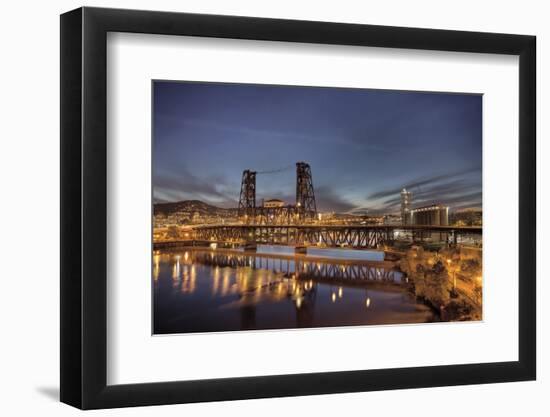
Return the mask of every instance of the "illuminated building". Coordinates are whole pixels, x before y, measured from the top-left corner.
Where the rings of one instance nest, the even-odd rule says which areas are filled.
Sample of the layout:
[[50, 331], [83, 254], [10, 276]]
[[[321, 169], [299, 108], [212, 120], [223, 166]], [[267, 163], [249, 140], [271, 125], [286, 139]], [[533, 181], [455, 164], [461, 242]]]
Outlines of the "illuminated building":
[[283, 207], [285, 206], [285, 202], [281, 200], [277, 199], [270, 199], [263, 202], [263, 207], [270, 208], [274, 208]]
[[401, 219], [403, 225], [411, 224], [410, 223], [410, 215], [412, 200], [412, 193], [403, 188], [401, 192]]
[[449, 220], [450, 224], [458, 226], [482, 226], [482, 209], [469, 208], [467, 209], [457, 210], [451, 214]]
[[406, 224], [415, 225], [446, 226], [449, 224], [448, 217], [449, 207], [438, 204], [433, 204], [431, 205], [417, 208], [409, 210], [409, 218]]

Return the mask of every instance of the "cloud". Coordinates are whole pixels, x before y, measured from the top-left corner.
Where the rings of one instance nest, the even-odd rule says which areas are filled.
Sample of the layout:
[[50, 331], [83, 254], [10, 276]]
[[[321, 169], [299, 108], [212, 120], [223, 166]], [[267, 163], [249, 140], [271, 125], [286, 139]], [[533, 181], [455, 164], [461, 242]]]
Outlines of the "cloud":
[[373, 200], [396, 195], [400, 193], [403, 188], [406, 188], [413, 191], [421, 186], [432, 185], [435, 183], [442, 182], [462, 176], [466, 174], [470, 174], [481, 171], [481, 167], [478, 166], [450, 173], [441, 174], [428, 177], [419, 178], [406, 183], [401, 187], [397, 187], [390, 189], [382, 190], [371, 194], [366, 198]]
[[308, 142], [316, 144], [334, 144], [351, 146], [363, 150], [368, 150], [378, 152], [390, 152], [396, 148], [386, 144], [375, 144], [368, 140], [365, 141], [366, 133], [362, 132], [355, 132], [350, 136], [346, 129], [336, 130], [336, 133], [328, 134], [318, 133], [314, 134], [298, 130], [294, 130], [282, 127], [276, 128], [266, 128], [245, 126], [228, 123], [221, 123], [213, 119], [205, 119], [167, 115], [163, 114], [158, 116], [166, 123], [173, 124], [179, 129], [186, 128], [191, 128], [217, 135], [231, 135], [248, 138], [256, 141], [263, 138], [270, 141], [276, 140], [291, 139], [295, 141]]
[[[429, 205], [435, 203], [439, 203], [450, 206], [453, 210], [459, 207], [468, 206], [468, 207], [472, 206], [479, 207], [481, 206], [482, 196], [482, 192], [480, 191], [473, 192], [464, 194], [457, 194], [452, 196], [446, 195], [441, 195], [441, 198], [437, 199], [430, 199], [422, 198], [418, 199], [413, 197], [413, 207], [419, 207]], [[400, 200], [392, 204], [392, 207], [396, 208], [400, 208]]]
[[316, 199], [317, 209], [321, 211], [333, 211], [341, 213], [349, 212], [356, 208], [356, 206], [347, 200], [343, 198], [336, 193], [334, 189], [327, 186], [320, 186], [315, 189], [315, 193]]
[[[226, 178], [221, 176], [199, 177], [190, 172], [186, 167], [178, 167], [178, 172], [155, 172], [154, 181], [154, 193], [153, 197], [155, 202], [170, 202], [195, 199], [221, 207], [237, 207], [239, 194], [239, 184], [228, 182]], [[479, 167], [471, 169], [419, 178], [411, 180], [404, 186], [413, 192], [413, 206], [416, 207], [436, 202], [448, 205], [453, 209], [457, 209], [461, 207], [480, 207], [482, 203], [481, 184], [481, 175]], [[367, 202], [357, 204], [347, 199], [334, 187], [324, 185], [315, 188], [316, 203], [319, 211], [332, 211], [340, 213], [349, 213], [362, 214], [366, 212], [373, 214], [382, 214], [399, 212], [401, 200], [400, 194], [402, 187], [376, 191], [369, 196]], [[295, 195], [291, 193], [279, 191], [280, 192], [269, 192], [265, 195], [260, 192], [257, 196], [257, 204], [260, 205], [262, 198], [277, 198], [294, 205]]]
[[227, 191], [232, 187], [221, 177], [199, 178], [191, 173], [182, 166], [177, 173], [156, 172], [153, 179], [153, 197], [154, 201], [171, 202], [197, 199], [211, 204], [215, 204], [224, 207], [237, 207], [237, 202], [232, 193]]
[[[464, 194], [459, 194], [452, 197], [440, 196], [442, 197], [436, 200], [432, 199], [417, 199], [413, 197], [413, 207], [419, 207], [429, 205], [436, 202], [450, 206], [451, 211], [461, 208], [468, 207], [473, 207], [480, 208], [482, 205], [482, 191]], [[397, 198], [373, 207], [369, 209], [369, 214], [385, 214], [398, 212], [400, 209], [400, 198]]]
[[308, 134], [284, 129], [280, 130], [269, 128], [252, 127], [245, 125], [240, 125], [228, 123], [220, 123], [215, 118], [211, 119], [205, 119], [167, 115], [158, 115], [166, 123], [175, 124], [179, 129], [186, 128], [191, 128], [200, 130], [211, 133], [214, 132], [218, 135], [228, 135], [228, 134], [251, 138], [258, 141], [258, 138], [265, 138], [271, 140], [279, 138], [292, 138], [295, 140], [307, 140], [316, 139], [316, 136]]
[[[431, 204], [436, 202], [448, 205], [453, 209], [461, 207], [481, 207], [482, 203], [481, 180], [480, 168], [473, 168], [471, 169], [421, 178], [410, 181], [403, 187], [412, 192], [413, 200], [413, 207], [417, 207]], [[400, 192], [402, 188], [391, 188], [393, 189], [382, 190], [369, 195], [369, 199], [375, 202], [371, 209], [371, 213], [386, 213], [399, 211], [401, 202]]]

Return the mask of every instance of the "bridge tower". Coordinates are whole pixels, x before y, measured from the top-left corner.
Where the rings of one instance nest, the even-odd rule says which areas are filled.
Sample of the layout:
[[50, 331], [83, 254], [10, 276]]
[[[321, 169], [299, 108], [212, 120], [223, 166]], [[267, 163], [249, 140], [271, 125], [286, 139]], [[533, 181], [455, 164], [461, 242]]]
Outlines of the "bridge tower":
[[238, 210], [238, 215], [241, 217], [246, 216], [247, 223], [254, 218], [256, 209], [256, 171], [244, 170], [242, 178], [240, 196]]
[[315, 218], [317, 214], [315, 198], [310, 165], [304, 162], [296, 162], [296, 209], [300, 218], [305, 220], [309, 219], [311, 220]]

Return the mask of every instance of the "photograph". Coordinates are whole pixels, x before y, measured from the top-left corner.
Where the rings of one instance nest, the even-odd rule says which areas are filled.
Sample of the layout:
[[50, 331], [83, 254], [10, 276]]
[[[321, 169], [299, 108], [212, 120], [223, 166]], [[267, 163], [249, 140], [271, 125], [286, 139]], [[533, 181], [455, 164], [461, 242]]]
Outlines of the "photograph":
[[483, 320], [483, 208], [482, 201], [483, 95], [470, 93], [189, 81], [185, 80], [152, 80], [152, 252], [151, 278], [153, 335], [330, 327], [445, 323]]

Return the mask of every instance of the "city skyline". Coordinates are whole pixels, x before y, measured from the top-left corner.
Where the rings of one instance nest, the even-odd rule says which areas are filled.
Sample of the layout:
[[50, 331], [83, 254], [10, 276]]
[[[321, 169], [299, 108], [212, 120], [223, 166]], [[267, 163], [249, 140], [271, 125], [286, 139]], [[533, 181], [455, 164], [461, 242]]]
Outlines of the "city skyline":
[[406, 188], [412, 192], [415, 206], [437, 201], [450, 206], [455, 210], [468, 207], [481, 208], [482, 118], [482, 99], [480, 95], [409, 92], [377, 90], [154, 81], [153, 196], [155, 202], [173, 202], [187, 200], [199, 200], [215, 206], [229, 208], [237, 207], [242, 173], [244, 169], [259, 171], [282, 170], [275, 174], [259, 174], [257, 180], [257, 200], [277, 198], [293, 204], [295, 197], [295, 162], [306, 161], [311, 165], [318, 209], [346, 213], [391, 213], [399, 211], [401, 189]]

